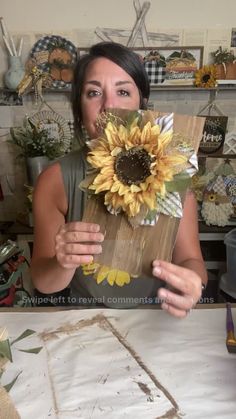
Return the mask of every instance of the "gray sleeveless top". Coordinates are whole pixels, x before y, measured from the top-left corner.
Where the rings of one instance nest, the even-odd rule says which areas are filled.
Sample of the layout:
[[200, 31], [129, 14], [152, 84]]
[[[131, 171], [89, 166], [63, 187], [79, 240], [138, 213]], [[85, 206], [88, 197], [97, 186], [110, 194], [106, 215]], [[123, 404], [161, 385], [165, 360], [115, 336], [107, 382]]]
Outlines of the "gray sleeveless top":
[[[104, 305], [109, 307], [120, 308], [134, 307], [140, 304], [150, 304], [158, 302], [157, 295], [157, 290], [162, 283], [156, 278], [152, 278], [142, 277], [131, 280], [130, 283], [120, 287], [115, 284], [111, 287], [105, 279], [101, 284], [97, 284], [94, 278], [88, 275], [84, 276], [81, 268], [78, 268], [75, 273], [70, 284], [71, 295], [70, 299], [71, 305]], [[83, 214], [83, 209], [86, 204], [86, 197], [79, 187], [80, 182], [84, 179], [86, 170], [86, 164], [85, 153], [79, 150], [77, 150], [66, 155], [58, 161], [60, 165], [64, 184], [65, 191], [68, 201], [68, 211], [66, 215], [66, 222], [77, 221], [81, 221]]]

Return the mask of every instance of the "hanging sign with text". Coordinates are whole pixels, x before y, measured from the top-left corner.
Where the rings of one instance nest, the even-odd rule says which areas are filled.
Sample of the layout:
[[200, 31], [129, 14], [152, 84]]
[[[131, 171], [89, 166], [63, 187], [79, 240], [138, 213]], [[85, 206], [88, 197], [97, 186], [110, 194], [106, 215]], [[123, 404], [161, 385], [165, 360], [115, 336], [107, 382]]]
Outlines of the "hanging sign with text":
[[206, 154], [213, 154], [218, 153], [216, 154], [222, 153], [225, 137], [228, 118], [227, 116], [204, 116], [206, 118], [202, 137], [199, 148], [199, 152]]

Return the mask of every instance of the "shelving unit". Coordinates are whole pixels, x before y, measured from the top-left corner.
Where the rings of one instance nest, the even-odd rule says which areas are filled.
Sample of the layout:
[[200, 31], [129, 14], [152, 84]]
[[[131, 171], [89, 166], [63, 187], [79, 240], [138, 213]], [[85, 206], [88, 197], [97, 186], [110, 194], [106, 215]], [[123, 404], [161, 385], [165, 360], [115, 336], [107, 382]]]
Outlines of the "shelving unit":
[[211, 88], [199, 88], [192, 85], [191, 86], [187, 85], [186, 86], [176, 85], [165, 85], [159, 84], [161, 85], [151, 85], [150, 92], [150, 101], [155, 100], [161, 97], [166, 94], [173, 96], [177, 95], [178, 93], [182, 95], [186, 93], [186, 98], [195, 93], [198, 100], [202, 97], [205, 101], [207, 99], [209, 104], [214, 103], [215, 100], [221, 98], [221, 94], [225, 94], [229, 93], [231, 95], [235, 93], [236, 89], [236, 84], [224, 84], [226, 85], [221, 84], [215, 87]]
[[[151, 86], [150, 102], [157, 102], [158, 107], [161, 101], [165, 102], [180, 101], [180, 110], [182, 104], [187, 103], [188, 104], [196, 100], [196, 104], [200, 107], [202, 103], [211, 104], [216, 100], [217, 104], [223, 97], [223, 100], [233, 100], [236, 92], [236, 84], [220, 84], [213, 88], [206, 89], [188, 85], [167, 85], [163, 84]], [[225, 265], [225, 255], [224, 238], [225, 234], [233, 228], [236, 228], [236, 224], [223, 227], [208, 226], [200, 221], [199, 224], [199, 237], [202, 248], [205, 249], [206, 255], [205, 261], [207, 270], [224, 271]], [[12, 236], [19, 240], [30, 242], [33, 240], [33, 229], [28, 230], [27, 226], [21, 226], [14, 224], [8, 233]], [[67, 101], [69, 101], [71, 89], [58, 89], [46, 88], [42, 90], [47, 100], [47, 95], [65, 95]], [[235, 159], [236, 155], [232, 154], [223, 155], [221, 154], [207, 155], [199, 152], [199, 157], [204, 158], [224, 158]], [[223, 250], [218, 259], [213, 257], [207, 258], [212, 248], [214, 252], [217, 246]], [[15, 92], [3, 87], [0, 87], [0, 92], [13, 93]], [[35, 91], [31, 90], [27, 95], [33, 95]], [[23, 96], [23, 105], [24, 101], [25, 96]], [[185, 109], [189, 110], [187, 105]]]
[[[160, 84], [158, 85], [150, 85], [150, 90], [153, 91], [189, 91], [200, 92], [217, 93], [223, 91], [236, 91], [236, 84], [221, 84], [215, 87], [209, 88], [202, 88], [196, 87], [192, 85], [170, 85]], [[69, 88], [45, 88], [44, 87], [43, 92], [48, 93], [70, 93], [71, 89]], [[10, 89], [3, 87], [5, 86], [0, 86], [0, 93], [1, 91], [8, 92], [15, 92], [15, 90]], [[34, 90], [31, 91], [26, 94], [34, 93]]]
[[158, 91], [162, 90], [175, 91], [182, 91], [180, 90], [187, 91], [192, 91], [217, 92], [218, 92], [226, 90], [232, 91], [230, 90], [236, 90], [236, 84], [224, 84], [226, 85], [221, 84], [215, 87], [209, 88], [201, 88], [193, 86], [185, 85], [187, 86], [179, 85], [167, 85], [161, 84], [159, 85], [151, 85], [151, 90], [154, 91], [158, 90]]

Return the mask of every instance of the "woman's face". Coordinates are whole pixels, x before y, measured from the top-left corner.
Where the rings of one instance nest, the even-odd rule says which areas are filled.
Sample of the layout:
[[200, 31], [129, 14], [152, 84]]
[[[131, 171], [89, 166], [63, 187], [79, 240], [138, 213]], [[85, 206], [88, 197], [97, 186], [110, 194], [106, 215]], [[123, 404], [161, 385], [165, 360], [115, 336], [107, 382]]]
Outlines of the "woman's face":
[[84, 125], [90, 137], [93, 138], [99, 134], [96, 124], [96, 119], [99, 114], [109, 108], [120, 108], [134, 110], [139, 109], [140, 101], [139, 91], [133, 79], [119, 66], [108, 59], [101, 57], [93, 60], [88, 66], [85, 76], [81, 99], [83, 125]]

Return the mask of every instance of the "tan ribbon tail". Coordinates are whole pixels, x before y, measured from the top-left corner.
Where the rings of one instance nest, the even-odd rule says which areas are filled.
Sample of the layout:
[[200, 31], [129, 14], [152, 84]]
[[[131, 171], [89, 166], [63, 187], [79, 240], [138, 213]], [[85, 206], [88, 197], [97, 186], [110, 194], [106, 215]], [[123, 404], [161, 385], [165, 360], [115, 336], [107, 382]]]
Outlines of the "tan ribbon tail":
[[4, 357], [0, 356], [0, 374], [1, 372], [2, 371], [4, 366], [8, 361], [8, 359]]
[[4, 387], [0, 386], [0, 419], [20, 419], [20, 416], [15, 407], [9, 395], [5, 389]]
[[[174, 114], [174, 134], [178, 133], [180, 135], [184, 138], [188, 139], [188, 141], [191, 145], [197, 154], [198, 150], [202, 136], [203, 131], [206, 118], [201, 116], [194, 116], [178, 114]], [[157, 111], [153, 111], [153, 113], [156, 118], [162, 116], [167, 115], [167, 113]]]

